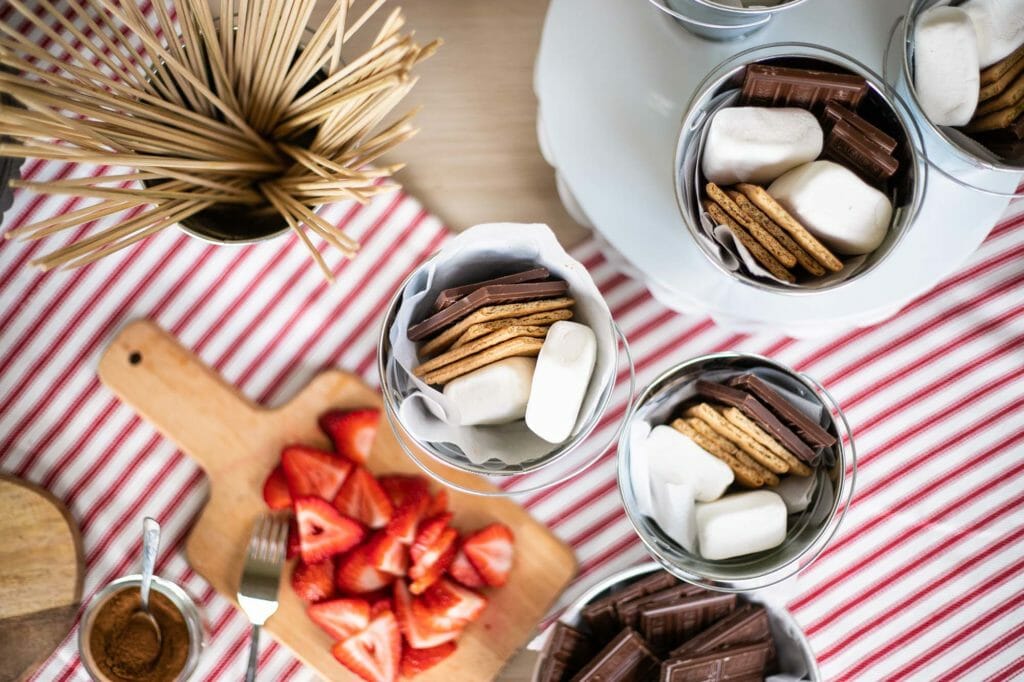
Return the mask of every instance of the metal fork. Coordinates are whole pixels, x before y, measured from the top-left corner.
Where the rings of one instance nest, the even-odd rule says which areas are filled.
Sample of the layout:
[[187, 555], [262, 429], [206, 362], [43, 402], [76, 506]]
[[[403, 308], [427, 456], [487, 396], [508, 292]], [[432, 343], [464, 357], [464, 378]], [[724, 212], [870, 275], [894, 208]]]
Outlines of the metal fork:
[[288, 521], [280, 515], [267, 513], [262, 515], [254, 522], [247, 556], [237, 594], [238, 604], [252, 624], [250, 651], [245, 682], [254, 682], [257, 664], [259, 632], [266, 621], [278, 608], [277, 596], [286, 550]]

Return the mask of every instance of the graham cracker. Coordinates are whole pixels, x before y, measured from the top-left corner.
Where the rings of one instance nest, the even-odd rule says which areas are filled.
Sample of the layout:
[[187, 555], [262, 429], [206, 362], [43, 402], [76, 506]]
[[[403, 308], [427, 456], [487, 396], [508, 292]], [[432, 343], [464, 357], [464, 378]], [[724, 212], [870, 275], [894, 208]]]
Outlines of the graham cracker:
[[423, 382], [432, 385], [442, 385], [458, 377], [485, 366], [506, 358], [519, 356], [526, 357], [537, 357], [543, 344], [543, 339], [522, 336], [507, 340], [501, 343], [487, 348], [479, 352], [449, 364], [422, 377]]
[[710, 198], [743, 227], [770, 253], [786, 268], [790, 268], [796, 265], [797, 261], [795, 255], [787, 249], [769, 232], [762, 225], [746, 214], [727, 193], [714, 183], [709, 182], [706, 186], [706, 190]]
[[480, 323], [471, 326], [452, 344], [451, 349], [457, 348], [479, 337], [512, 325], [529, 326], [549, 326], [557, 321], [571, 319], [573, 315], [572, 310], [556, 310], [534, 314], [521, 318], [510, 318]]
[[677, 418], [672, 422], [671, 426], [690, 438], [706, 451], [726, 463], [732, 470], [737, 481], [745, 487], [756, 488], [766, 485], [778, 485], [778, 477], [745, 454], [731, 442], [721, 437], [702, 421], [694, 418], [686, 419]]
[[525, 302], [513, 303], [482, 307], [443, 331], [437, 336], [424, 342], [419, 351], [420, 356], [430, 356], [449, 347], [472, 325], [493, 320], [511, 318], [519, 318], [538, 313], [571, 308], [575, 303], [574, 299], [567, 297], [559, 297]]
[[980, 85], [985, 86], [997, 82], [1007, 74], [1013, 70], [1013, 68], [1024, 61], [1024, 45], [1022, 45], [1011, 54], [999, 61], [981, 70], [980, 77]]
[[460, 347], [451, 349], [421, 364], [413, 369], [413, 374], [421, 377], [447, 365], [490, 347], [518, 337], [525, 337], [544, 338], [548, 331], [549, 327], [510, 325], [472, 341]]
[[795, 283], [795, 276], [790, 272], [767, 250], [757, 241], [716, 203], [709, 200], [703, 200], [704, 207], [710, 216], [717, 224], [729, 227], [737, 238], [758, 262], [777, 278], [790, 283]]
[[721, 410], [722, 416], [738, 429], [746, 434], [786, 462], [789, 467], [789, 473], [801, 476], [808, 476], [813, 473], [812, 469], [805, 464], [789, 451], [773, 437], [762, 429], [741, 411], [734, 407], [730, 407]]
[[792, 253], [801, 267], [813, 276], [822, 276], [827, 272], [816, 260], [763, 212], [755, 206], [742, 194], [735, 190], [727, 190], [727, 194], [742, 211], [761, 226], [764, 230], [768, 232], [787, 250]]
[[714, 431], [724, 438], [732, 442], [766, 468], [776, 474], [783, 474], [789, 472], [789, 467], [785, 460], [770, 451], [744, 432], [734, 426], [717, 410], [708, 403], [702, 403], [688, 409], [685, 415], [700, 419], [707, 423]]

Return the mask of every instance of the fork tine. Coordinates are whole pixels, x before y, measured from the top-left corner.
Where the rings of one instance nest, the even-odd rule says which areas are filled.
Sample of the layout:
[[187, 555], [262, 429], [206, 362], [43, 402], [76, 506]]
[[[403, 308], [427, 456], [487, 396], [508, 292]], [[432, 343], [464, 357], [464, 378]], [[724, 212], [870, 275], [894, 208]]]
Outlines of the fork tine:
[[276, 540], [276, 545], [275, 562], [280, 563], [284, 561], [286, 551], [289, 528], [289, 524], [285, 518], [279, 516], [278, 521], [278, 532]]

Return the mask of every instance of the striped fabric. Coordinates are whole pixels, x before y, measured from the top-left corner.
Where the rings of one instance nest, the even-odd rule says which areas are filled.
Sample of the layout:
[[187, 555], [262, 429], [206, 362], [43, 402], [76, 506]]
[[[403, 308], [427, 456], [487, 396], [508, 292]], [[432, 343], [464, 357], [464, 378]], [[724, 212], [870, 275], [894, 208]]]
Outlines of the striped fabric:
[[[592, 241], [574, 252], [593, 274], [632, 346], [640, 386], [671, 364], [704, 353], [732, 349], [766, 354], [818, 378], [833, 392], [851, 420], [859, 452], [857, 490], [848, 517], [829, 549], [788, 588], [791, 608], [811, 639], [826, 679], [1011, 679], [1024, 677], [1024, 303], [1024, 203], [1017, 203], [964, 268], [882, 325], [817, 340], [795, 340], [771, 334], [735, 334], [701, 319], [671, 313], [651, 298], [640, 283], [615, 271]], [[135, 569], [141, 516], [154, 515], [166, 529], [159, 573], [182, 584], [197, 598], [206, 616], [210, 636], [197, 680], [238, 679], [243, 669], [249, 629], [244, 619], [185, 564], [182, 544], [207, 492], [199, 469], [99, 384], [93, 372], [100, 352], [119, 327], [132, 318], [153, 317], [254, 400], [273, 405], [284, 401], [324, 366], [347, 367], [374, 383], [375, 336], [384, 302], [408, 271], [442, 243], [447, 231], [413, 199], [391, 194], [365, 207], [338, 204], [323, 213], [365, 243], [363, 252], [350, 264], [323, 250], [339, 281], [328, 288], [295, 237], [235, 249], [212, 247], [170, 230], [115, 257], [77, 271], [43, 276], [25, 266], [44, 246], [3, 242], [0, 250], [0, 469], [42, 484], [65, 502], [81, 525], [87, 564], [85, 598], [112, 579]], [[614, 478], [614, 453], [608, 453], [580, 478], [523, 498], [523, 503], [576, 549], [582, 573], [565, 600], [602, 576], [646, 558], [621, 510]], [[21, 193], [3, 221], [6, 229], [82, 207], [74, 200]], [[34, 676], [38, 680], [86, 680], [71, 636]], [[261, 653], [261, 679], [312, 679], [285, 649], [267, 641]], [[22, 173], [34, 179], [76, 177], [124, 170], [28, 161]], [[594, 440], [608, 438], [621, 418], [626, 395], [620, 388]], [[58, 48], [26, 22], [19, 28], [50, 49]], [[47, 251], [67, 238], [47, 241]]]

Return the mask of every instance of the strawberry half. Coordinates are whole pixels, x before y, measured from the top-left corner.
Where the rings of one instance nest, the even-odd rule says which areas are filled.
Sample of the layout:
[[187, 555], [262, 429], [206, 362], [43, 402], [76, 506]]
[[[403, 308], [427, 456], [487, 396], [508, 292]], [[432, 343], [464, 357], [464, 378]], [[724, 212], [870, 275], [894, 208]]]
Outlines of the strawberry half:
[[315, 497], [298, 498], [295, 503], [296, 517], [299, 531], [300, 551], [303, 560], [307, 563], [314, 563], [331, 556], [345, 552], [361, 542], [365, 534], [363, 528], [356, 522], [340, 515], [336, 509], [322, 499]]
[[452, 514], [445, 513], [440, 515], [429, 517], [419, 525], [414, 541], [410, 549], [410, 556], [414, 562], [418, 561], [423, 554], [433, 545], [437, 542], [441, 535], [447, 527], [452, 518]]
[[398, 677], [401, 653], [401, 636], [395, 616], [390, 610], [386, 610], [373, 617], [365, 629], [336, 644], [332, 649], [332, 653], [336, 659], [351, 671], [369, 682], [393, 682]]
[[319, 425], [332, 442], [336, 452], [359, 464], [365, 463], [369, 456], [377, 432], [380, 419], [380, 411], [374, 408], [349, 410], [332, 410], [320, 416]]
[[391, 500], [395, 509], [401, 506], [410, 499], [422, 495], [429, 497], [429, 483], [424, 477], [413, 475], [401, 475], [393, 474], [378, 477], [378, 481]]
[[430, 500], [429, 494], [424, 491], [409, 491], [408, 495], [404, 498], [401, 504], [396, 504], [391, 518], [386, 527], [386, 532], [390, 535], [395, 537], [402, 543], [406, 545], [412, 544], [415, 538], [417, 528], [419, 523], [424, 516]]
[[333, 499], [334, 506], [344, 514], [358, 520], [371, 528], [383, 528], [390, 520], [393, 513], [392, 503], [382, 487], [367, 469], [357, 466], [347, 478]]
[[447, 570], [450, 576], [464, 586], [472, 588], [477, 588], [484, 587], [486, 584], [483, 578], [469, 560], [462, 548], [460, 546], [455, 555], [452, 562]]
[[[371, 610], [368, 602], [361, 599], [337, 599], [311, 605], [307, 610], [309, 617], [336, 641], [344, 640], [366, 628], [369, 624]], [[333, 588], [333, 574], [331, 578]]]
[[431, 648], [454, 640], [461, 634], [462, 628], [441, 628], [437, 627], [433, 617], [418, 605], [414, 608], [418, 600], [411, 595], [404, 581], [400, 580], [394, 584], [394, 609], [399, 625], [408, 645], [413, 648]]
[[403, 650], [400, 667], [401, 674], [405, 677], [412, 677], [431, 668], [452, 654], [456, 649], [456, 643], [454, 641], [444, 643], [434, 647], [423, 649], [419, 649], [408, 647]]
[[289, 528], [287, 541], [286, 558], [287, 560], [299, 555], [301, 551], [301, 547], [298, 527], [295, 518], [293, 517], [289, 519]]
[[351, 594], [362, 594], [378, 590], [391, 584], [396, 576], [381, 571], [374, 567], [369, 554], [371, 548], [368, 543], [358, 547], [340, 560], [338, 566], [335, 578], [336, 586], [344, 592]]
[[300, 598], [309, 603], [315, 603], [330, 598], [334, 592], [334, 563], [330, 557], [323, 560], [308, 564], [300, 561], [295, 566], [292, 573], [292, 587]]
[[457, 531], [451, 528], [445, 528], [437, 539], [419, 558], [409, 569], [409, 576], [413, 581], [410, 585], [410, 591], [414, 594], [420, 594], [440, 579], [454, 559], [458, 536]]
[[292, 498], [284, 472], [283, 467], [279, 465], [274, 468], [265, 481], [263, 488], [263, 498], [270, 509], [275, 510], [280, 510], [292, 507]]
[[373, 535], [368, 542], [370, 560], [373, 566], [379, 570], [398, 576], [405, 576], [408, 565], [408, 550], [401, 540], [393, 535], [389, 534], [385, 529]]
[[425, 591], [413, 604], [414, 613], [419, 610], [427, 615], [428, 622], [434, 627], [444, 629], [462, 628], [479, 617], [487, 606], [487, 599], [478, 593], [443, 577]]
[[511, 530], [503, 524], [497, 523], [488, 526], [471, 535], [464, 541], [462, 549], [471, 563], [488, 585], [498, 587], [505, 585], [512, 565], [513, 557], [513, 536]]
[[352, 466], [351, 462], [320, 450], [302, 445], [290, 445], [283, 450], [281, 464], [292, 500], [301, 497], [316, 496], [328, 501], [332, 500], [341, 488]]

